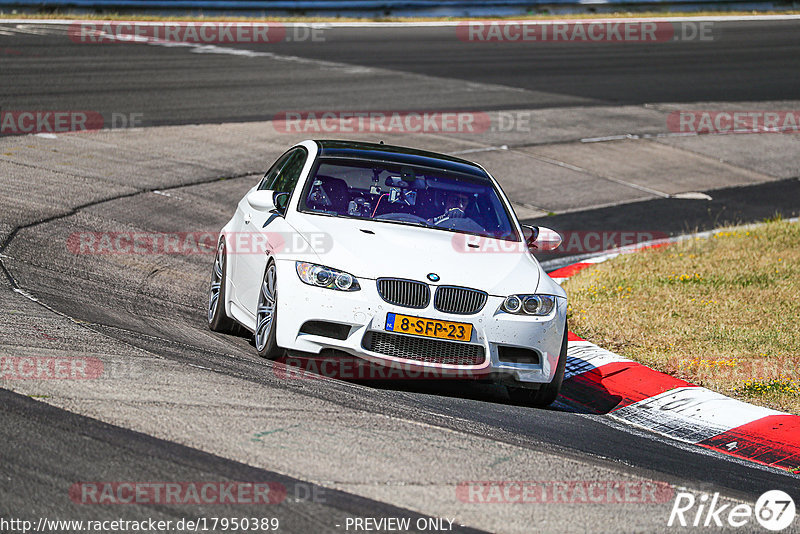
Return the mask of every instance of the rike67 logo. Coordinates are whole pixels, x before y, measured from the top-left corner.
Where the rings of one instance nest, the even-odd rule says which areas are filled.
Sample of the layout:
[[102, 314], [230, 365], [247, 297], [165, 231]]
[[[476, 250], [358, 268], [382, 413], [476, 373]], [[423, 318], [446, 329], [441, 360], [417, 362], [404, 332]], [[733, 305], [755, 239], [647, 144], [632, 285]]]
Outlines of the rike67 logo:
[[719, 493], [710, 494], [702, 494], [698, 499], [694, 494], [686, 492], [677, 492], [667, 526], [720, 527], [729, 527], [738, 528], [750, 525], [753, 519], [762, 527], [771, 531], [780, 531], [790, 526], [794, 521], [796, 514], [795, 504], [791, 496], [780, 490], [771, 490], [762, 494], [756, 502], [754, 507], [749, 504], [719, 504]]

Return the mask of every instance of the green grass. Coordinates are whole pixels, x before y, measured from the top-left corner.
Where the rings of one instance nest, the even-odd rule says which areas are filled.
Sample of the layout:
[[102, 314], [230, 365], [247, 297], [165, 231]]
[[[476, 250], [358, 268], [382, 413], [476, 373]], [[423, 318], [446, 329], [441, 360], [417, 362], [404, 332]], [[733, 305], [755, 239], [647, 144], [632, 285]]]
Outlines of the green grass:
[[582, 337], [656, 369], [734, 397], [800, 415], [800, 244], [800, 224], [784, 221], [777, 217], [757, 227], [719, 229], [708, 239], [693, 239], [656, 249], [623, 255], [580, 272], [564, 284], [570, 299], [569, 317], [572, 329]]

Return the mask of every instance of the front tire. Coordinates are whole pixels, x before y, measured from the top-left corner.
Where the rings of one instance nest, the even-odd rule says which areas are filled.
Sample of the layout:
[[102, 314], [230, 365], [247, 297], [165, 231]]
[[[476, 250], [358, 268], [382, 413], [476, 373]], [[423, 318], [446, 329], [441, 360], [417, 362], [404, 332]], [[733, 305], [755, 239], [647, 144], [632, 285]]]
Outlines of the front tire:
[[507, 391], [509, 396], [514, 403], [537, 407], [546, 407], [552, 404], [559, 395], [563, 382], [567, 357], [568, 328], [565, 321], [564, 334], [555, 375], [552, 381], [548, 384], [543, 384], [540, 388], [535, 390], [519, 387], [507, 386]]
[[207, 317], [209, 328], [213, 331], [228, 334], [234, 334], [238, 332], [238, 326], [236, 322], [228, 317], [225, 311], [226, 293], [225, 289], [226, 285], [226, 258], [225, 241], [224, 239], [219, 242], [216, 253], [212, 270], [211, 284], [209, 292], [209, 300], [207, 312]]
[[270, 261], [267, 266], [259, 293], [256, 321], [256, 329], [254, 335], [255, 346], [259, 355], [268, 359], [275, 359], [281, 355], [283, 351], [277, 345], [276, 336], [277, 328], [277, 282], [276, 267], [274, 261]]

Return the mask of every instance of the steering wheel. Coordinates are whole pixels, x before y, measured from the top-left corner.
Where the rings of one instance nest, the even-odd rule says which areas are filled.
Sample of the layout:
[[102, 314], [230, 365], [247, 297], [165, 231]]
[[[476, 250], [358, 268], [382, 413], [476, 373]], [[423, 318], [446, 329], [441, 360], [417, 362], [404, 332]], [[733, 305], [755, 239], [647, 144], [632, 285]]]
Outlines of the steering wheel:
[[436, 227], [442, 223], [452, 219], [462, 219], [466, 217], [465, 212], [462, 208], [454, 207], [445, 212], [441, 217], [439, 221], [434, 223]]

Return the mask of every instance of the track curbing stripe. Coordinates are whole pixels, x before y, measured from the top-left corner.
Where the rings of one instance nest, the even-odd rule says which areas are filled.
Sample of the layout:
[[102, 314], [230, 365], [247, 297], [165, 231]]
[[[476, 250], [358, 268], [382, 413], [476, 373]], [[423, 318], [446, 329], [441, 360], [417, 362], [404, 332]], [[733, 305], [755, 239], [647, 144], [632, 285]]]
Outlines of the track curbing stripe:
[[768, 416], [730, 430], [698, 443], [702, 447], [763, 464], [787, 470], [796, 474], [800, 474], [800, 417], [786, 414]]

